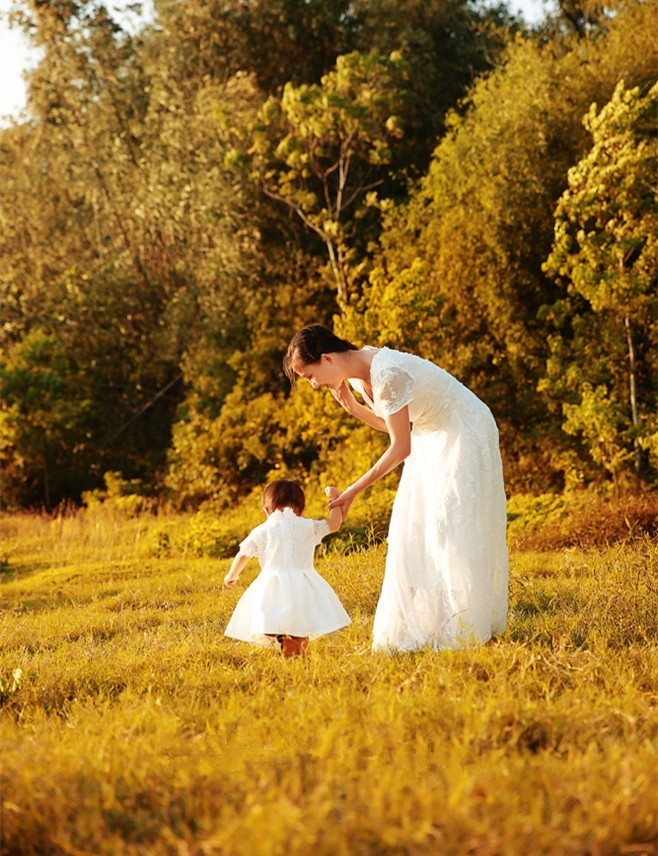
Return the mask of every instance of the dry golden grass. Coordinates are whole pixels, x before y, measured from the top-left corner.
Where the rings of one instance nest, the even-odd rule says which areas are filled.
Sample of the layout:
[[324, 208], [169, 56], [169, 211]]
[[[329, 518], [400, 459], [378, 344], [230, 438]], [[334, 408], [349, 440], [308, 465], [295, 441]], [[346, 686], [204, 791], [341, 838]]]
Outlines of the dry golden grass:
[[[290, 661], [224, 638], [223, 629], [240, 592], [220, 588], [228, 562], [161, 550], [163, 530], [178, 534], [170, 542], [183, 544], [187, 520], [95, 514], [56, 521], [24, 517], [0, 519], [1, 664], [1, 852], [8, 854], [315, 854], [656, 854], [658, 839], [658, 545], [647, 539], [594, 552], [512, 553], [510, 626], [504, 637], [474, 650], [388, 656], [370, 652], [370, 631], [384, 564], [384, 547], [322, 557], [317, 566], [336, 589], [354, 621], [349, 628], [313, 644], [309, 658]], [[22, 669], [18, 687], [11, 675]]]

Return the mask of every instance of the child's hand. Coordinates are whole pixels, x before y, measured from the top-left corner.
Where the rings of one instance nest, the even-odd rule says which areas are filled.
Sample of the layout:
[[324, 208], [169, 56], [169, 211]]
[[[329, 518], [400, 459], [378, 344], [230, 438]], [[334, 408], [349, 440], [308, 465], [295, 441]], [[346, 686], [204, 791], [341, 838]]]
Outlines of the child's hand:
[[238, 553], [234, 558], [227, 574], [224, 579], [224, 585], [228, 588], [232, 587], [237, 582], [242, 571], [248, 562], [250, 557], [243, 555], [245, 554]]
[[324, 490], [325, 494], [329, 500], [333, 500], [341, 494], [338, 488], [334, 486], [327, 486]]
[[344, 521], [351, 506], [359, 491], [354, 489], [354, 486], [350, 486], [340, 493], [335, 497], [331, 497], [329, 503], [329, 509], [332, 510], [336, 508], [340, 508], [342, 513], [342, 520]]

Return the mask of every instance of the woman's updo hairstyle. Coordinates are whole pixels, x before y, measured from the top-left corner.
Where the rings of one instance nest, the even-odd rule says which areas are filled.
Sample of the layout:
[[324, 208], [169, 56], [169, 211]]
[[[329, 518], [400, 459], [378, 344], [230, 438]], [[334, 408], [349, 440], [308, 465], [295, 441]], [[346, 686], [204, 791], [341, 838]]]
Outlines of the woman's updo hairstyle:
[[323, 354], [343, 352], [350, 350], [358, 350], [358, 347], [347, 340], [340, 338], [327, 328], [318, 324], [314, 324], [303, 327], [293, 337], [287, 349], [283, 362], [283, 370], [293, 386], [297, 377], [295, 367], [308, 365], [318, 362]]

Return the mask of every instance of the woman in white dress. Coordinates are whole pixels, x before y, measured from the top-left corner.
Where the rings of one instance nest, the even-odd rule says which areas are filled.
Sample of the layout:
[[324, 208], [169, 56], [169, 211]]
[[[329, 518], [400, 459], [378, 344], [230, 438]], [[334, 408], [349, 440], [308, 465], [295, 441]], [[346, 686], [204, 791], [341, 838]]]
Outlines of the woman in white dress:
[[[391, 516], [384, 581], [374, 620], [373, 647], [388, 650], [414, 650], [427, 645], [435, 649], [460, 647], [475, 642], [483, 642], [504, 631], [506, 625], [508, 558], [506, 540], [506, 503], [497, 427], [488, 407], [448, 372], [417, 356], [387, 348], [357, 347], [320, 325], [309, 325], [294, 335], [284, 358], [284, 369], [293, 384], [297, 376], [307, 379], [315, 389], [326, 385], [345, 410], [374, 428], [389, 433], [390, 445], [376, 463], [329, 504], [346, 514], [357, 495], [405, 461]], [[360, 392], [366, 404], [358, 403], [349, 386]]]

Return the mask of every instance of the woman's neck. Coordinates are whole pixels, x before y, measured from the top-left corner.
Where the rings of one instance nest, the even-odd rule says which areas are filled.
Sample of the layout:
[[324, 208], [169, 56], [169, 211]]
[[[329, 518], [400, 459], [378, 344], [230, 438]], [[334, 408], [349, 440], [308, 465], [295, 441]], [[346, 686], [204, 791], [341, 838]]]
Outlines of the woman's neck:
[[344, 351], [340, 354], [345, 371], [345, 377], [358, 379], [370, 382], [370, 370], [372, 361], [378, 349], [366, 347], [365, 349]]

